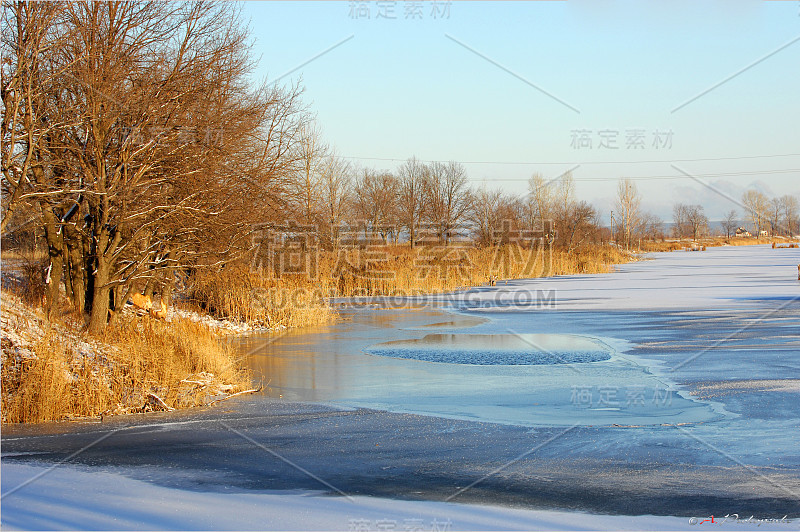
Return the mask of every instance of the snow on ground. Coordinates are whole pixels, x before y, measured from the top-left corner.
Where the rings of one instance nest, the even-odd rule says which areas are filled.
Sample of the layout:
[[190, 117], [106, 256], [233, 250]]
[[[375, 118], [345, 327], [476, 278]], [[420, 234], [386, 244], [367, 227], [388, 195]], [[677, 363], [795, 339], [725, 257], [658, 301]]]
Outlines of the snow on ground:
[[45, 336], [45, 329], [52, 328], [57, 335], [62, 338], [63, 342], [71, 347], [76, 355], [89, 357], [102, 356], [114, 351], [114, 347], [92, 339], [81, 331], [79, 326], [72, 326], [50, 322], [45, 317], [43, 312], [24, 303], [20, 297], [10, 292], [3, 291], [2, 296], [2, 303], [3, 313], [0, 319], [4, 341], [4, 351], [7, 346], [14, 353], [25, 358], [36, 358], [30, 347]]
[[[2, 312], [0, 316], [0, 359], [3, 363], [5, 392], [15, 388], [25, 362], [37, 359], [36, 346], [46, 337], [52, 342], [67, 348], [64, 361], [73, 371], [65, 370], [65, 377], [75, 383], [80, 382], [82, 366], [88, 362], [95, 374], [108, 375], [116, 363], [116, 357], [120, 352], [118, 346], [105, 343], [87, 334], [80, 323], [66, 319], [62, 321], [49, 321], [41, 309], [26, 303], [17, 294], [5, 289], [2, 293]], [[212, 403], [227, 398], [234, 386], [220, 381], [212, 373], [200, 372], [188, 375], [179, 384], [202, 387]], [[127, 414], [144, 410], [168, 408], [161, 399], [150, 393], [143, 396], [143, 390], [130, 390], [128, 396], [136, 399], [127, 404], [119, 404], [103, 413], [110, 415]], [[230, 334], [239, 334], [251, 329], [247, 325], [218, 320], [192, 312], [185, 312], [187, 318], [204, 324], [215, 331]], [[123, 313], [133, 315], [136, 311], [130, 303], [123, 307]], [[71, 414], [64, 414], [64, 418], [70, 418]], [[7, 420], [5, 410], [2, 419]], [[2, 272], [5, 281], [7, 272]]]
[[[168, 320], [173, 316], [177, 316], [195, 322], [200, 323], [215, 331], [226, 334], [241, 334], [256, 331], [267, 331], [268, 329], [254, 327], [245, 322], [232, 321], [225, 319], [217, 319], [208, 314], [201, 313], [194, 311], [173, 307], [169, 315]], [[279, 326], [272, 329], [281, 329], [286, 327]]]
[[[175, 316], [200, 323], [222, 334], [242, 334], [247, 332], [267, 330], [253, 327], [247, 323], [223, 319], [218, 319], [208, 314], [173, 306], [168, 309], [167, 319], [171, 320]], [[3, 296], [7, 303], [14, 306], [21, 312], [23, 308], [21, 301], [13, 292], [23, 290], [25, 285], [24, 276], [21, 272], [21, 260], [4, 259], [2, 263], [2, 270], [0, 274], [0, 281], [4, 289]], [[122, 308], [123, 313], [144, 313], [136, 309], [129, 300]], [[41, 331], [32, 330], [27, 336], [34, 338], [41, 335]], [[31, 341], [18, 342], [19, 338], [12, 338], [14, 345], [25, 345]], [[180, 294], [176, 294], [176, 298], [180, 298]], [[26, 308], [25, 313], [31, 314]]]
[[544, 511], [426, 501], [403, 501], [359, 496], [350, 498], [325, 496], [315, 492], [246, 492], [230, 493], [187, 491], [151, 485], [113, 472], [93, 472], [65, 465], [59, 467], [5, 463], [2, 469], [2, 527], [8, 530], [23, 529], [144, 530], [158, 529], [195, 530], [391, 530], [442, 531], [473, 530], [686, 530], [797, 530], [797, 522], [789, 520], [783, 522], [745, 521], [750, 516], [740, 516], [738, 523], [733, 517], [715, 516], [713, 525], [710, 516], [699, 516], [695, 519], [657, 516], [616, 516], [560, 511]]
[[20, 299], [11, 293], [2, 292], [2, 316], [0, 316], [0, 330], [2, 330], [2, 339], [3, 359], [9, 354], [13, 354], [18, 362], [22, 359], [37, 358], [31, 349], [31, 344], [44, 335], [41, 325], [42, 318], [27, 311]]
[[[20, 297], [8, 291], [2, 291], [2, 313], [0, 317], [0, 356], [4, 369], [4, 386], [9, 386], [19, 378], [24, 364], [37, 358], [36, 345], [45, 339], [65, 347], [68, 354], [65, 359], [72, 371], [65, 369], [65, 377], [77, 383], [80, 379], [79, 370], [87, 360], [99, 373], [110, 368], [110, 360], [118, 351], [117, 347], [90, 337], [77, 324], [68, 322], [58, 323], [47, 320], [43, 312], [24, 303]], [[8, 392], [8, 387], [3, 392]], [[10, 387], [15, 388], [16, 384]]]
[[667, 309], [683, 310], [728, 308], [735, 305], [749, 302], [762, 302], [767, 299], [788, 300], [800, 296], [797, 267], [800, 262], [800, 249], [773, 249], [768, 245], [740, 246], [712, 247], [703, 252], [686, 252], [682, 251], [648, 254], [643, 257], [657, 257], [658, 267], [648, 260], [624, 264], [616, 267], [616, 271], [608, 274], [562, 276], [550, 278], [508, 281], [499, 281], [496, 289], [481, 288], [426, 299], [452, 303], [461, 310], [495, 311], [544, 309], [553, 308], [562, 311], [662, 310]]

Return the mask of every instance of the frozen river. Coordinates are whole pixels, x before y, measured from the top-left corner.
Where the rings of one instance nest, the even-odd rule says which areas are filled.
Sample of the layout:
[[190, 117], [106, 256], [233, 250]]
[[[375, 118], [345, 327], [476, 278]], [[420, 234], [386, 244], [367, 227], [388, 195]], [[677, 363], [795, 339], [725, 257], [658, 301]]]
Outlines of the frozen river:
[[[3, 429], [3, 525], [15, 527], [22, 523], [75, 525], [82, 518], [113, 528], [114, 499], [85, 504], [78, 517], [52, 518], [93, 489], [69, 490], [69, 474], [45, 475], [17, 490], [19, 484], [68, 458], [76, 478], [97, 474], [97, 490], [137, 482], [135, 498], [149, 502], [173, 497], [198, 514], [212, 513], [211, 501], [230, 505], [227, 522], [250, 528], [352, 528], [352, 521], [332, 521], [324, 516], [370, 516], [372, 530], [382, 514], [398, 518], [414, 506], [386, 506], [376, 513], [357, 504], [314, 512], [313, 499], [292, 499], [307, 491], [421, 501], [442, 501], [513, 506], [532, 513], [511, 517], [510, 510], [486, 510], [477, 518], [473, 507], [435, 507], [425, 517], [450, 515], [454, 528], [618, 528], [679, 528], [691, 518], [735, 514], [769, 519], [787, 516], [794, 522], [755, 525], [733, 522], [726, 529], [797, 529], [800, 507], [800, 287], [797, 277], [800, 250], [749, 246], [652, 255], [652, 259], [623, 265], [613, 274], [519, 281], [416, 301], [408, 308], [354, 307], [343, 312], [344, 321], [332, 326], [282, 334], [247, 336], [236, 341], [269, 384], [263, 395], [245, 397], [211, 409], [86, 423]], [[146, 510], [121, 522], [152, 528], [216, 528], [202, 520], [167, 521]], [[680, 521], [593, 521], [577, 511], [622, 515], [682, 516]], [[248, 511], [235, 493], [264, 496]], [[535, 514], [544, 508], [568, 513]]]
[[[791, 401], [798, 389], [800, 342], [796, 310], [800, 287], [794, 275], [800, 252], [759, 247], [711, 248], [708, 252], [660, 254], [657, 260], [624, 265], [614, 274], [510, 282], [494, 289], [485, 288], [409, 302], [412, 308], [388, 309], [370, 305], [342, 312], [347, 320], [332, 326], [285, 334], [247, 337], [240, 342], [257, 372], [270, 382], [268, 395], [296, 401], [317, 401], [339, 406], [367, 408], [527, 426], [682, 426], [734, 421], [742, 413], [727, 409], [723, 397], [762, 394], [757, 403], [766, 410], [765, 400]], [[785, 380], [780, 384], [763, 382], [776, 378]]]

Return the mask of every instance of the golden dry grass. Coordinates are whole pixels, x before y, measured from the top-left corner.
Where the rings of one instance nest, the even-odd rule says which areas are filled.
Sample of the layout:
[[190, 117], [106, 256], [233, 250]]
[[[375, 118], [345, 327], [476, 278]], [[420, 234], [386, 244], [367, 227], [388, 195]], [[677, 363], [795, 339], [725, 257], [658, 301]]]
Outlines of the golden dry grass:
[[203, 310], [217, 317], [248, 323], [253, 326], [270, 328], [281, 327], [289, 328], [330, 322], [335, 319], [335, 313], [320, 297], [324, 286], [300, 276], [285, 276], [278, 278], [249, 270], [246, 266], [232, 265], [218, 272], [202, 271], [195, 274], [188, 298]]
[[662, 241], [643, 241], [639, 248], [641, 252], [664, 252], [681, 250], [689, 246], [690, 242]]
[[[642, 241], [640, 249], [643, 252], [651, 252], [678, 251], [693, 247], [693, 242], [700, 246], [710, 247], [727, 246], [744, 246], [764, 244], [770, 244], [774, 240], [767, 238], [740, 238], [732, 237], [728, 239], [724, 237], [711, 237], [699, 239], [695, 241], [687, 239], [679, 241]], [[778, 242], [784, 242], [784, 240], [778, 240]]]
[[545, 247], [524, 248], [514, 244], [494, 247], [424, 247], [392, 246], [372, 247], [368, 250], [344, 249], [334, 252], [321, 252], [308, 259], [315, 261], [308, 275], [291, 274], [277, 275], [273, 269], [252, 269], [246, 264], [229, 266], [218, 272], [201, 271], [194, 276], [188, 298], [218, 317], [246, 322], [254, 326], [273, 327], [280, 326], [293, 327], [325, 323], [334, 320], [336, 316], [326, 301], [330, 298], [370, 296], [408, 296], [446, 292], [486, 284], [492, 276], [500, 280], [543, 277], [555, 275], [605, 273], [611, 271], [613, 265], [631, 260], [631, 256], [612, 246], [585, 246], [570, 253]]
[[[28, 423], [112, 414], [147, 411], [152, 405], [150, 394], [155, 394], [171, 408], [181, 408], [205, 404], [213, 397], [242, 390], [250, 386], [250, 376], [241, 366], [234, 353], [217, 339], [207, 327], [187, 320], [161, 321], [149, 317], [121, 316], [112, 323], [101, 337], [92, 337], [85, 334], [78, 325], [67, 319], [50, 321], [40, 312], [26, 305], [14, 295], [3, 292], [2, 419], [4, 423]], [[205, 385], [197, 384], [200, 380], [208, 381]]]

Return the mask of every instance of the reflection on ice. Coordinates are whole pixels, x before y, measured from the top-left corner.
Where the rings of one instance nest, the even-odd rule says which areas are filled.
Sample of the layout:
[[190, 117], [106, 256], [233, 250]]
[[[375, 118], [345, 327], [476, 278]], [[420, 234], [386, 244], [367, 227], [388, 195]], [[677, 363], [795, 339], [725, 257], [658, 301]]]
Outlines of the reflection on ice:
[[[263, 337], [255, 336], [239, 338], [239, 348], [246, 354], [257, 377], [263, 376], [266, 394], [286, 400], [320, 402], [347, 407], [358, 407], [526, 426], [614, 425], [637, 426], [703, 422], [722, 417], [708, 402], [695, 400], [632, 358], [616, 351], [624, 344], [611, 338], [598, 338], [569, 334], [496, 334], [490, 323], [479, 327], [489, 334], [472, 334], [441, 326], [443, 314], [435, 311], [373, 310], [352, 313], [352, 318], [330, 326]], [[598, 360], [588, 363], [567, 363], [558, 359], [578, 353]], [[444, 361], [445, 356], [460, 363], [433, 363], [420, 359], [423, 351]], [[440, 324], [438, 334], [427, 334], [429, 324]], [[392, 356], [375, 356], [375, 352]]]
[[551, 334], [430, 334], [421, 339], [401, 340], [383, 343], [367, 348], [365, 352], [376, 355], [441, 363], [487, 365], [537, 365], [582, 363], [603, 361], [611, 358], [611, 354], [598, 344], [586, 338], [574, 335]]

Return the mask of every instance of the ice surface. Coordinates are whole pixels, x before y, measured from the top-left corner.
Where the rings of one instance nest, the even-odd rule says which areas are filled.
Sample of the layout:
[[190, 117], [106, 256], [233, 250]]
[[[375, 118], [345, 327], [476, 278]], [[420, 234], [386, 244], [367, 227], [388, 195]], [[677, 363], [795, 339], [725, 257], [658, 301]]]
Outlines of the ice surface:
[[[247, 339], [246, 346], [257, 368], [271, 381], [271, 393], [288, 399], [332, 402], [336, 404], [525, 425], [648, 425], [701, 423], [733, 416], [716, 402], [691, 396], [676, 381], [675, 367], [664, 368], [659, 360], [632, 354], [631, 329], [640, 321], [650, 337], [674, 336], [674, 323], [662, 330], [658, 324], [648, 325], [654, 312], [697, 312], [699, 317], [729, 309], [740, 311], [770, 307], [789, 307], [800, 294], [796, 273], [800, 250], [774, 250], [767, 246], [709, 248], [706, 252], [679, 252], [652, 254], [644, 260], [619, 266], [616, 273], [501, 282], [496, 288], [480, 287], [465, 292], [422, 298], [416, 303], [437, 302], [462, 313], [453, 323], [475, 316], [473, 328], [442, 328], [441, 317], [399, 310], [364, 310], [353, 314], [352, 321], [303, 335]], [[613, 355], [590, 363], [571, 363], [568, 353], [556, 353], [562, 360], [522, 352], [521, 346], [508, 350], [496, 343], [476, 349], [464, 347], [481, 336], [519, 340], [545, 334], [576, 335], [605, 348], [599, 351]], [[687, 346], [686, 359], [702, 355], [706, 368], [724, 354], [713, 344]], [[426, 317], [439, 327], [440, 335], [424, 335]], [[770, 343], [791, 342], [798, 337], [790, 332], [783, 339], [772, 335]], [[781, 319], [772, 312], [757, 319]], [[732, 371], [721, 359], [718, 371]], [[454, 343], [442, 348], [442, 339]], [[724, 345], [736, 341], [735, 334]]]
[[611, 359], [611, 353], [600, 345], [590, 340], [576, 335], [520, 334], [492, 335], [460, 334], [430, 334], [420, 339], [412, 340], [401, 340], [383, 343], [367, 348], [365, 352], [376, 355], [441, 363], [483, 365], [537, 365], [587, 363]]
[[[630, 345], [625, 339], [571, 334], [541, 334], [515, 317], [512, 324], [497, 320], [469, 329], [456, 329], [449, 333], [427, 334], [418, 327], [395, 327], [424, 318], [437, 319], [424, 312], [398, 310], [356, 312], [349, 321], [307, 333], [264, 338], [249, 337], [242, 346], [250, 352], [254, 367], [270, 381], [269, 394], [289, 400], [326, 402], [340, 406], [367, 408], [527, 426], [616, 425], [652, 425], [705, 422], [726, 415], [716, 405], [688, 397], [669, 378], [652, 372], [645, 361], [625, 354]], [[495, 364], [476, 363], [475, 356], [484, 356]], [[581, 356], [592, 352], [591, 363]], [[524, 358], [534, 350], [537, 359]], [[568, 360], [577, 351], [582, 358]], [[470, 351], [462, 346], [478, 346]]]
[[[447, 531], [470, 530], [679, 530], [691, 528], [688, 518], [653, 516], [618, 516], [559, 511], [543, 511], [425, 501], [403, 501], [358, 496], [349, 498], [325, 496], [317, 492], [237, 492], [227, 493], [188, 491], [158, 486], [125, 477], [119, 472], [100, 472], [64, 465], [48, 471], [48, 466], [5, 463], [2, 476], [2, 528], [6, 530], [290, 530], [438, 530]], [[713, 530], [793, 530], [795, 523], [721, 523], [719, 516]], [[40, 474], [39, 480], [22, 485]]]
[[499, 312], [521, 310], [531, 311], [548, 309], [611, 312], [620, 310], [713, 309], [738, 307], [760, 308], [765, 301], [791, 302], [800, 295], [800, 284], [797, 279], [797, 267], [800, 262], [800, 249], [771, 249], [769, 245], [712, 247], [703, 252], [673, 252], [644, 255], [642, 261], [620, 265], [614, 273], [594, 275], [574, 275], [528, 280], [499, 281], [496, 289], [477, 288], [460, 294], [437, 296], [438, 300], [451, 303], [463, 311]]

